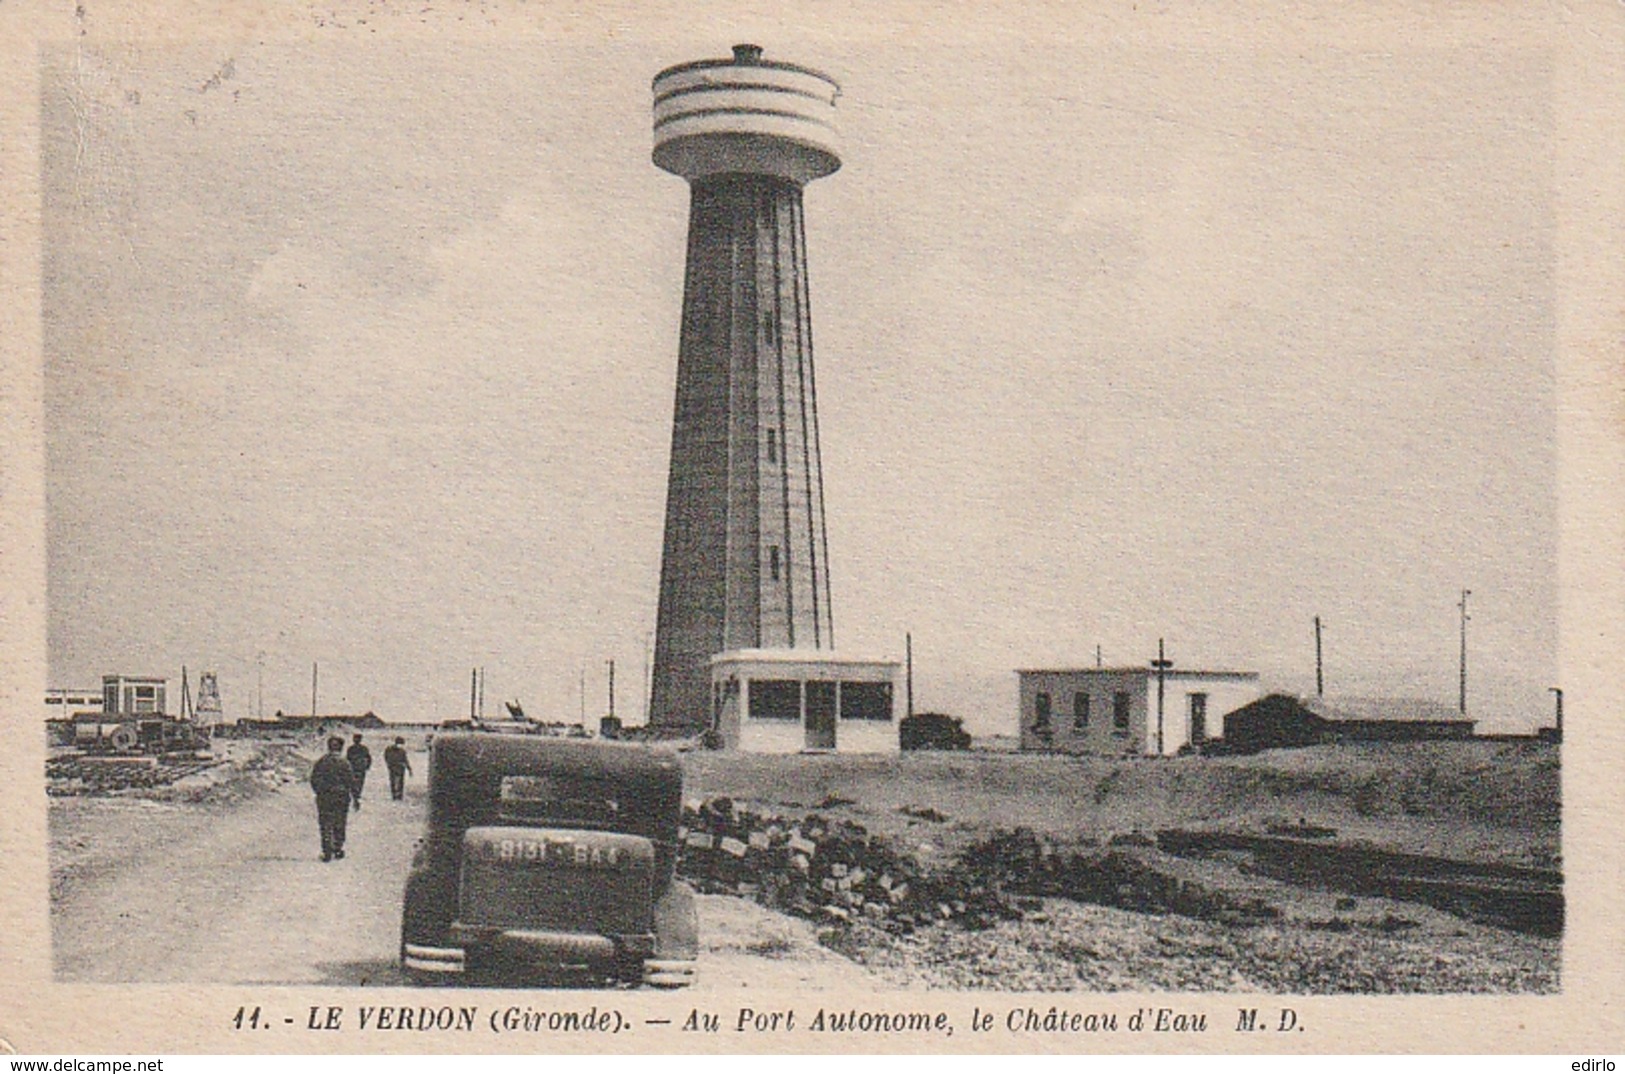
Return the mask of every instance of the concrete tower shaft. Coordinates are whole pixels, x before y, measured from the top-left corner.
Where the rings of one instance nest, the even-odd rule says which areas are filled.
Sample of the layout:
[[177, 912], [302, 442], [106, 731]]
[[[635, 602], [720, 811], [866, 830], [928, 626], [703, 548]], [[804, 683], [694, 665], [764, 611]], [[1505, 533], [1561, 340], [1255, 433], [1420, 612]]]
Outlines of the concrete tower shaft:
[[709, 661], [719, 651], [750, 648], [830, 648], [833, 642], [802, 191], [804, 182], [835, 171], [832, 80], [804, 68], [761, 61], [760, 50], [740, 45], [733, 61], [707, 61], [670, 68], [655, 79], [655, 163], [691, 181], [690, 222], [650, 715], [658, 726], [701, 729], [712, 715]]

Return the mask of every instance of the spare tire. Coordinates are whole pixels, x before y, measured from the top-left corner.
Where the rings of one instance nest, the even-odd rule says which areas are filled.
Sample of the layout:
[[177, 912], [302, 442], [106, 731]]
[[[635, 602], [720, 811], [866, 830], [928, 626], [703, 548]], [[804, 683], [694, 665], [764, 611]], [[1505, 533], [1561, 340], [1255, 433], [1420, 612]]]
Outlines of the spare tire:
[[133, 752], [138, 749], [140, 743], [138, 730], [134, 725], [126, 724], [115, 729], [109, 737], [110, 746], [115, 752], [122, 753]]

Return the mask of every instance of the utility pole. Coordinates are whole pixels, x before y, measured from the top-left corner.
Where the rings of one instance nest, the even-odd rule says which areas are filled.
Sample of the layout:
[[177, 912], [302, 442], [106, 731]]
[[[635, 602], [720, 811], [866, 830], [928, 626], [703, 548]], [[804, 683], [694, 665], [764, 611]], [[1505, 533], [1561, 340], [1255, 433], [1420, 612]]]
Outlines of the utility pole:
[[643, 700], [643, 722], [646, 726], [650, 720], [650, 712], [652, 696], [652, 680], [651, 673], [653, 638], [653, 632], [646, 633], [642, 682]]
[[1469, 618], [1467, 611], [1467, 599], [1472, 592], [1467, 589], [1462, 589], [1459, 607], [1460, 611], [1460, 651], [1459, 674], [1459, 711], [1464, 718], [1467, 713], [1467, 625]]
[[1102, 646], [1097, 643], [1095, 657], [1096, 661], [1095, 665], [1097, 669], [1102, 668], [1103, 664]]
[[608, 662], [608, 715], [612, 717], [615, 715], [615, 661], [611, 658]]
[[1166, 659], [1163, 639], [1159, 638], [1158, 658], [1151, 663], [1157, 672], [1157, 725], [1156, 752], [1159, 757], [1163, 755], [1164, 747], [1164, 704], [1166, 671], [1172, 666], [1172, 662]]
[[1324, 699], [1324, 687], [1322, 653], [1322, 620], [1317, 614], [1314, 618], [1316, 669], [1316, 691], [1317, 699]]
[[471, 668], [470, 697], [470, 706], [469, 715], [470, 721], [476, 720], [477, 716], [478, 678], [478, 668]]
[[585, 726], [585, 668], [584, 663], [579, 666], [578, 698], [579, 708], [579, 721]]
[[256, 695], [257, 699], [256, 712], [256, 719], [264, 720], [263, 705], [263, 668], [265, 655], [262, 651], [257, 654], [257, 688]]
[[912, 718], [914, 714], [912, 641], [911, 633], [905, 633], [906, 671], [906, 716]]
[[483, 720], [484, 710], [484, 694], [485, 670], [482, 666], [478, 668], [478, 712], [479, 718]]
[[312, 691], [311, 714], [313, 719], [317, 714], [318, 680], [318, 663], [313, 661], [312, 678]]
[[1563, 710], [1564, 692], [1562, 688], [1552, 687], [1548, 690], [1555, 695], [1555, 727], [1557, 738], [1561, 741], [1563, 725]]

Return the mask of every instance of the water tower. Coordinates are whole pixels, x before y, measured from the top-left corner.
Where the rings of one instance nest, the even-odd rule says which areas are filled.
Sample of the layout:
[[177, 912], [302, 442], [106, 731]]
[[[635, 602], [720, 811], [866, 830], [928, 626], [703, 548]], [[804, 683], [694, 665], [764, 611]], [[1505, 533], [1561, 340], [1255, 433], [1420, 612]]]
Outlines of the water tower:
[[691, 194], [684, 295], [650, 712], [651, 725], [703, 729], [712, 717], [709, 658], [727, 649], [830, 649], [834, 640], [818, 427], [803, 195], [804, 185], [839, 169], [835, 127], [836, 82], [816, 69], [765, 59], [759, 46], [738, 45], [731, 59], [698, 60], [665, 69], [653, 81], [654, 164], [689, 181]]

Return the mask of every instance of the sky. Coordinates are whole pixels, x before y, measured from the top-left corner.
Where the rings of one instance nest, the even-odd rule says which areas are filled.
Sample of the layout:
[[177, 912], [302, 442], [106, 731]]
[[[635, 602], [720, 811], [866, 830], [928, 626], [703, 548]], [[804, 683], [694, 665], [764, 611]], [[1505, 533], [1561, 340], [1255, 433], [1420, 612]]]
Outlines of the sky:
[[[1558, 639], [1552, 69], [1544, 53], [1508, 47], [1212, 50], [999, 36], [873, 46], [789, 32], [756, 43], [839, 80], [844, 167], [807, 188], [807, 225], [836, 634], [844, 651], [899, 659], [913, 634], [917, 709], [952, 712], [980, 733], [1014, 731], [1018, 667], [1144, 664], [1163, 638], [1176, 666], [1257, 670], [1265, 689], [1314, 690], [1314, 615], [1324, 619], [1327, 693], [1456, 699], [1460, 591], [1469, 588], [1469, 706], [1484, 730], [1524, 730], [1550, 721]], [[103, 673], [219, 675], [227, 717], [309, 711], [312, 662], [321, 664], [319, 708], [419, 721], [467, 714], [470, 667], [485, 667], [487, 713], [517, 697], [532, 717], [573, 721], [605, 712], [607, 661], [617, 661], [617, 711], [639, 723], [656, 607], [687, 212], [685, 184], [651, 165], [649, 81], [658, 70], [753, 38], [704, 25], [688, 33], [453, 44], [370, 39], [49, 50], [41, 79], [50, 685], [95, 685]]]

